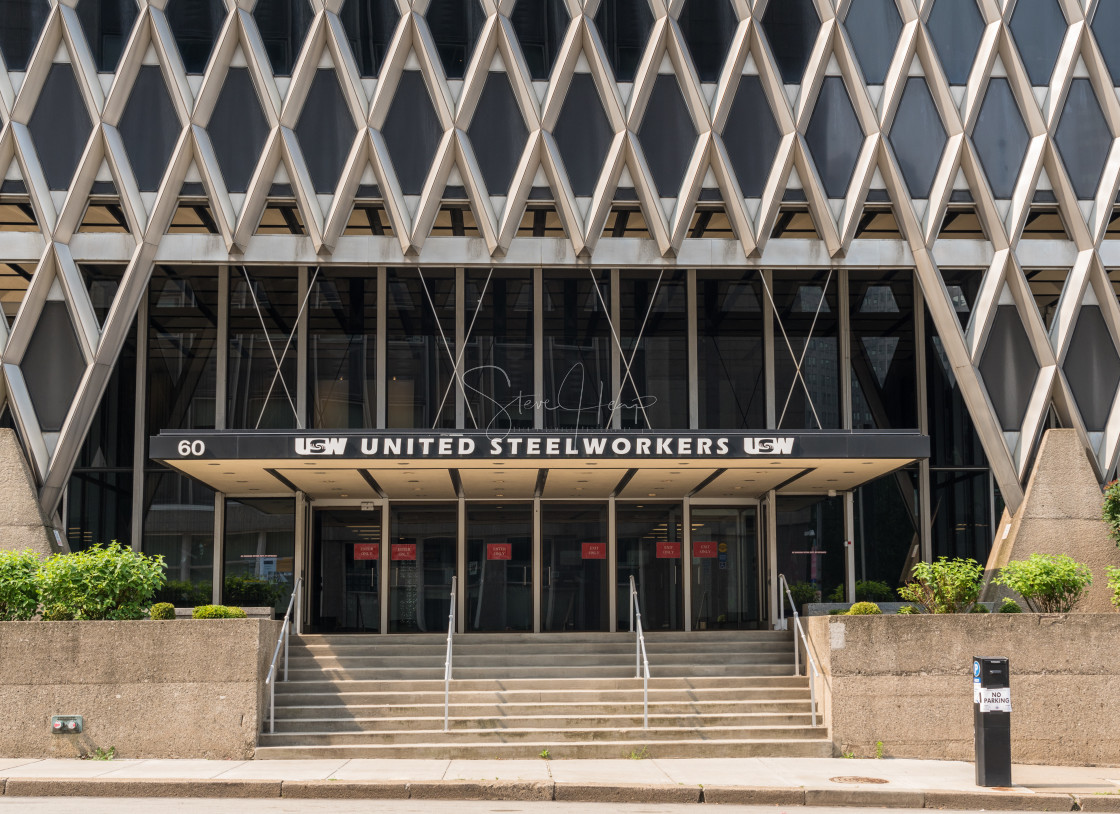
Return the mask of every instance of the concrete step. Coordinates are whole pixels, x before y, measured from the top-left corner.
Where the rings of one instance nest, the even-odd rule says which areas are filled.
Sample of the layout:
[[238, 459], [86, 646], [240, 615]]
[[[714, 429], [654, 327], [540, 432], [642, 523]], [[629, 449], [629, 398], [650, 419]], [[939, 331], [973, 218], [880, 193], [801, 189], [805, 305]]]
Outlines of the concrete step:
[[[605, 658], [632, 658], [636, 651], [633, 640], [623, 643], [611, 644], [537, 645], [519, 645], [515, 647], [496, 645], [467, 645], [456, 641], [453, 645], [453, 654], [456, 660], [463, 657], [481, 658], [497, 657], [552, 658], [570, 655], [595, 656]], [[447, 646], [427, 647], [388, 644], [380, 645], [321, 645], [310, 646], [292, 642], [289, 651], [291, 659], [405, 658], [430, 659], [428, 663], [443, 662]], [[732, 656], [742, 654], [773, 653], [788, 654], [792, 657], [793, 647], [790, 641], [778, 641], [753, 644], [729, 643], [713, 643], [703, 646], [671, 643], [647, 644], [646, 652], [652, 659], [681, 654], [708, 656]]]
[[[584, 666], [614, 666], [625, 665], [633, 669], [636, 654], [632, 651], [614, 654], [583, 653], [577, 651], [527, 654], [507, 651], [502, 654], [478, 654], [460, 651], [453, 654], [453, 669], [551, 666], [561, 664], [567, 667]], [[438, 661], [428, 656], [400, 655], [389, 656], [372, 654], [352, 655], [319, 655], [308, 657], [292, 653], [288, 669], [328, 669], [344, 667], [348, 669], [390, 667], [399, 669], [442, 667], [445, 655], [441, 654]], [[787, 663], [792, 666], [794, 659], [792, 651], [752, 651], [724, 653], [701, 653], [689, 651], [682, 653], [653, 653], [647, 651], [651, 672], [664, 665], [686, 663], [694, 665], [737, 664], [741, 665]]]
[[[643, 687], [643, 681], [632, 673], [624, 678], [576, 678], [566, 679], [542, 678], [510, 679], [506, 678], [465, 680], [456, 678], [451, 681], [452, 691], [530, 691], [630, 689]], [[652, 676], [649, 681], [649, 688], [686, 690], [695, 689], [736, 688], [808, 687], [807, 677], [792, 674], [792, 666], [787, 673], [777, 676], [710, 677], [702, 676], [682, 677]], [[442, 673], [439, 679], [421, 680], [408, 684], [409, 693], [444, 692]], [[399, 681], [363, 681], [365, 691], [401, 691], [402, 687]], [[292, 680], [277, 683], [277, 692], [282, 692], [287, 685], [311, 683]]]
[[603, 728], [496, 728], [488, 729], [415, 730], [403, 729], [347, 732], [321, 731], [262, 734], [259, 741], [261, 746], [399, 744], [432, 742], [434, 736], [442, 743], [510, 743], [546, 740], [558, 742], [582, 742], [603, 739], [622, 741], [641, 741], [651, 739], [664, 741], [705, 739], [711, 741], [725, 739], [796, 740], [818, 737], [820, 732], [810, 726], [730, 727], [677, 727], [671, 726], [643, 729], [640, 723], [635, 727]]
[[[573, 679], [586, 678], [623, 679], [634, 676], [633, 666], [603, 666], [594, 665], [570, 667], [545, 666], [533, 667], [474, 668], [458, 668], [454, 670], [455, 679], [470, 680], [507, 678], [512, 680], [538, 678], [564, 678]], [[337, 681], [354, 680], [407, 682], [442, 679], [443, 669], [415, 668], [340, 668], [319, 670], [301, 669], [289, 669], [290, 681], [312, 681], [317, 677]], [[713, 665], [665, 665], [660, 670], [662, 677], [775, 677], [789, 675], [792, 664], [775, 663], [750, 665], [719, 664]]]
[[[535, 716], [576, 716], [592, 714], [604, 714], [640, 716], [644, 710], [641, 700], [614, 700], [599, 704], [592, 700], [550, 703], [458, 703], [459, 696], [455, 694], [449, 707], [451, 716], [458, 718], [480, 718], [487, 717], [513, 719]], [[324, 699], [317, 698], [324, 703], [300, 705], [276, 705], [277, 720], [328, 719], [354, 720], [368, 718], [387, 720], [406, 718], [438, 718], [442, 724], [443, 709], [442, 699], [430, 703], [387, 706], [375, 703], [326, 703]], [[807, 692], [802, 699], [777, 700], [685, 701], [650, 701], [650, 715], [721, 715], [726, 714], [749, 715], [753, 714], [810, 715], [810, 700]]]
[[[482, 633], [455, 634], [454, 644], [496, 644], [506, 646], [517, 646], [522, 644], [575, 643], [611, 643], [634, 640], [634, 634], [626, 631], [614, 633], [604, 632]], [[419, 634], [304, 634], [292, 636], [292, 641], [312, 645], [348, 645], [381, 643], [399, 645], [444, 646], [446, 641], [446, 630], [437, 633]], [[728, 642], [793, 641], [792, 631], [757, 630], [753, 631], [647, 631], [645, 637], [648, 645], [663, 642]]]
[[818, 729], [815, 736], [802, 739], [726, 739], [659, 740], [652, 738], [629, 740], [612, 739], [583, 742], [540, 740], [515, 743], [446, 743], [438, 741], [412, 744], [259, 746], [254, 754], [257, 759], [342, 759], [365, 758], [458, 759], [537, 759], [545, 749], [553, 759], [666, 758], [799, 757], [832, 757], [832, 744], [824, 730]]
[[[565, 715], [506, 715], [479, 717], [462, 717], [456, 710], [447, 721], [450, 731], [480, 732], [529, 729], [545, 731], [574, 729], [587, 730], [620, 730], [642, 728], [644, 719], [640, 707], [634, 714], [613, 714], [613, 708]], [[444, 721], [442, 710], [426, 717], [347, 717], [293, 718], [278, 716], [275, 726], [275, 734], [304, 733], [337, 733], [443, 731]], [[794, 728], [811, 726], [811, 713], [807, 709], [801, 714], [770, 714], [758, 713], [699, 715], [691, 713], [676, 715], [650, 713], [649, 726], [656, 729], [676, 728], [682, 731], [701, 728]]]

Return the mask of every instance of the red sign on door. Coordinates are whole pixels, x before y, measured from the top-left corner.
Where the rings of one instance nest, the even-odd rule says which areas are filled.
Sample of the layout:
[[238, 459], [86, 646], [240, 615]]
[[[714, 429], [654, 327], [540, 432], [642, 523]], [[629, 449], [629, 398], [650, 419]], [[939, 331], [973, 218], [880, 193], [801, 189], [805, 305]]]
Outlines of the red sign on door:
[[590, 543], [586, 542], [582, 544], [582, 559], [606, 559], [606, 543]]
[[681, 554], [681, 542], [658, 542], [656, 550], [656, 558], [680, 558]]
[[487, 560], [512, 560], [512, 548], [510, 544], [505, 543], [499, 544], [487, 544]]
[[693, 557], [698, 558], [715, 558], [717, 555], [718, 544], [714, 541], [693, 541]]
[[361, 543], [353, 545], [354, 561], [363, 560], [377, 560], [379, 557], [379, 543]]
[[391, 544], [391, 559], [395, 561], [416, 561], [416, 544]]

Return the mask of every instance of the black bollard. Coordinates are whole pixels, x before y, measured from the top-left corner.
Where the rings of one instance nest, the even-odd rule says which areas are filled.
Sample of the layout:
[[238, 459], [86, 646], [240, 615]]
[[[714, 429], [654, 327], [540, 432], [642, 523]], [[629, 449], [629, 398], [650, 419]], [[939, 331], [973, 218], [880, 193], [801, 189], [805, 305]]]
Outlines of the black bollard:
[[1011, 700], [1009, 681], [1009, 664], [1006, 658], [978, 658], [973, 659], [974, 713], [974, 723], [977, 785], [984, 787], [1007, 787], [1012, 786], [1010, 730]]

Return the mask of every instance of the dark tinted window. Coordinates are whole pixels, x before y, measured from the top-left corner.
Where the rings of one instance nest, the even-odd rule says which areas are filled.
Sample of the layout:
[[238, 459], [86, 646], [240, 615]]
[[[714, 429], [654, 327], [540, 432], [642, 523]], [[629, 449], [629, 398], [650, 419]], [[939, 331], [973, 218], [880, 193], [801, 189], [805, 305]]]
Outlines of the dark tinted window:
[[984, 22], [975, 0], [936, 0], [928, 20], [927, 25], [949, 82], [955, 85], [966, 85], [983, 32]]
[[693, 150], [696, 134], [692, 119], [686, 106], [675, 76], [671, 74], [659, 74], [652, 90], [638, 135], [647, 162], [661, 197], [676, 197], [679, 190]]
[[699, 427], [707, 429], [758, 429], [766, 426], [766, 396], [765, 357], [763, 339], [763, 304], [765, 296], [758, 271], [740, 272], [698, 272], [697, 289], [697, 310], [699, 405]]
[[918, 427], [917, 378], [913, 304], [913, 279], [910, 271], [854, 271], [849, 272], [849, 316], [851, 339], [852, 426], [856, 429], [913, 429]]
[[685, 40], [688, 45], [701, 82], [717, 82], [738, 25], [738, 19], [730, 0], [687, 0], [677, 19]]
[[477, 0], [431, 0], [425, 15], [447, 77], [452, 80], [464, 77], [474, 46], [485, 22], [485, 13]]
[[138, 14], [138, 9], [134, 0], [82, 0], [78, 4], [76, 10], [97, 68], [101, 72], [114, 72], [131, 31], [132, 26]]
[[488, 190], [493, 195], [505, 195], [509, 188], [526, 143], [528, 132], [509, 79], [505, 73], [490, 72], [470, 124], [468, 135]]
[[533, 315], [533, 293], [531, 273], [527, 271], [499, 271], [467, 270], [465, 306], [471, 325], [464, 353], [464, 376], [470, 425], [499, 434], [509, 430], [532, 428], [534, 420], [533, 399], [526, 396], [534, 392]]
[[576, 73], [572, 78], [554, 134], [574, 194], [578, 196], [592, 196], [614, 133], [601, 103], [596, 85], [590, 74]]
[[1032, 85], [1039, 86], [1048, 84], [1066, 31], [1066, 20], [1057, 0], [1017, 0], [1010, 27]]
[[533, 80], [548, 80], [571, 18], [563, 0], [519, 0], [510, 15], [510, 19], [528, 66]]
[[455, 357], [455, 285], [454, 272], [444, 270], [416, 269], [389, 269], [388, 274], [387, 332], [388, 352], [386, 378], [388, 411], [387, 426], [420, 429], [455, 427], [456, 389], [452, 386]]
[[853, 0], [845, 22], [846, 29], [856, 52], [865, 80], [870, 84], [876, 85], [884, 82], [902, 27], [902, 22], [894, 0]]
[[828, 197], [833, 198], [843, 198], [846, 194], [863, 141], [863, 133], [848, 95], [843, 78], [830, 76], [825, 78], [805, 136]]
[[214, 43], [226, 16], [226, 6], [219, 0], [169, 0], [166, 10], [168, 21], [176, 40], [186, 71], [193, 74], [200, 74], [204, 72]]
[[141, 192], [149, 192], [157, 190], [181, 130], [181, 124], [165, 85], [161, 69], [157, 66], [146, 66], [141, 67], [118, 127]]
[[65, 302], [50, 300], [45, 303], [20, 365], [22, 374], [41, 429], [46, 432], [60, 431], [86, 367], [76, 333]]
[[1115, 344], [1104, 320], [1099, 305], [1084, 305], [1081, 309], [1063, 367], [1067, 379], [1073, 392], [1086, 427], [1091, 432], [1104, 431], [1120, 380], [1120, 363]]
[[403, 194], [416, 195], [421, 192], [443, 130], [430, 99], [422, 74], [418, 71], [404, 71], [402, 75], [382, 130]]
[[218, 98], [207, 129], [228, 189], [232, 194], [245, 192], [263, 148], [268, 132], [268, 125], [261, 108], [255, 88], [247, 68], [231, 68], [227, 74], [225, 84]]
[[1015, 432], [1020, 430], [1039, 369], [1025, 329], [1014, 305], [999, 305], [979, 366], [981, 375], [1002, 428], [1006, 432]]
[[624, 272], [620, 278], [621, 312], [620, 342], [623, 355], [629, 366], [629, 375], [623, 372], [622, 396], [619, 408], [623, 428], [680, 428], [689, 426], [687, 330], [688, 319], [684, 272], [659, 273]]
[[925, 80], [920, 77], [909, 77], [890, 131], [890, 141], [911, 194], [916, 198], [928, 198], [947, 138], [945, 130]]
[[67, 190], [86, 145], [92, 122], [69, 63], [56, 63], [51, 66], [28, 126], [48, 185], [53, 190]]
[[318, 69], [316, 73], [295, 131], [316, 192], [320, 194], [329, 194], [334, 192], [354, 140], [356, 129], [340, 87], [336, 72], [332, 69]]
[[610, 353], [612, 342], [607, 311], [610, 301], [609, 272], [565, 271], [546, 271], [544, 279], [543, 337], [545, 428], [603, 428], [608, 426], [611, 377]]
[[373, 77], [378, 74], [399, 19], [399, 13], [394, 0], [345, 0], [339, 15], [362, 76]]
[[973, 132], [973, 141], [995, 197], [1001, 199], [1007, 199], [1011, 197], [1028, 144], [1029, 137], [1007, 79], [1003, 78], [993, 78], [990, 83]]
[[13, 71], [21, 71], [25, 69], [50, 10], [47, 0], [0, 0], [0, 19], [4, 20], [0, 28], [0, 51], [4, 58], [7, 69]]
[[781, 138], [760, 79], [756, 76], [742, 76], [723, 133], [723, 139], [743, 193], [747, 197], [761, 197]]
[[374, 271], [354, 271], [324, 267], [318, 270], [306, 307], [308, 318], [308, 401], [311, 412], [311, 426], [327, 428], [367, 428], [376, 426], [376, 347], [377, 279]]
[[313, 15], [311, 7], [307, 0], [258, 0], [253, 13], [271, 63], [274, 74], [285, 77], [290, 74], [301, 49], [304, 38], [309, 28]]
[[839, 309], [837, 274], [820, 271], [811, 273], [791, 273], [775, 274], [773, 289], [776, 308], [773, 338], [775, 362], [775, 388], [778, 428], [835, 428], [840, 426]]
[[1105, 162], [1112, 145], [1112, 135], [1104, 118], [1101, 108], [1089, 79], [1079, 78], [1072, 81], [1056, 135], [1056, 141], [1065, 166], [1078, 198], [1088, 200], [1094, 197], [1105, 167]]
[[617, 81], [628, 82], [633, 80], [651, 30], [653, 21], [647, 0], [602, 0], [595, 18], [595, 22]]
[[812, 0], [780, 0], [768, 3], [761, 22], [783, 80], [787, 85], [800, 83], [820, 27], [820, 20]]
[[1092, 20], [1092, 29], [1107, 66], [1112, 76], [1112, 85], [1120, 85], [1120, 3], [1112, 2], [1102, 2], [1098, 6]]

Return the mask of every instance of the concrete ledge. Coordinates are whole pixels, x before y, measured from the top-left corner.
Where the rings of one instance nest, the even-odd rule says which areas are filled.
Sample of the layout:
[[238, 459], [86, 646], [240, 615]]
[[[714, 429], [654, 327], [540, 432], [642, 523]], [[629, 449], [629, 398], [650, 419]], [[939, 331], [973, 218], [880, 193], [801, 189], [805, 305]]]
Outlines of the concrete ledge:
[[630, 784], [564, 783], [556, 783], [554, 800], [573, 802], [630, 803], [701, 803], [701, 788], [697, 786], [682, 785], [678, 786]]
[[703, 790], [703, 803], [750, 805], [805, 806], [805, 790], [800, 788], [749, 787], [721, 786], [705, 786]]
[[830, 806], [916, 808], [922, 808], [925, 803], [925, 793], [916, 790], [869, 789], [837, 788], [805, 789], [805, 806]]
[[281, 781], [263, 780], [230, 780], [210, 779], [202, 781], [194, 780], [88, 778], [82, 779], [32, 778], [9, 778], [5, 788], [5, 796], [38, 797], [191, 798], [279, 798], [281, 794]]
[[313, 780], [309, 781], [283, 781], [282, 785], [281, 796], [285, 798], [318, 799], [388, 799], [403, 800], [409, 798], [409, 783], [401, 781], [346, 781]]
[[1074, 798], [1067, 794], [1038, 794], [1019, 792], [1005, 793], [991, 792], [943, 791], [926, 791], [925, 796], [925, 807], [937, 809], [1057, 811], [1073, 811], [1075, 803]]
[[1092, 812], [1120, 812], [1120, 795], [1112, 794], [1090, 794], [1086, 795], [1076, 795], [1075, 799], [1081, 811]]
[[411, 782], [407, 784], [410, 799], [474, 800], [549, 801], [553, 799], [553, 783], [545, 781], [444, 781], [437, 780]]

